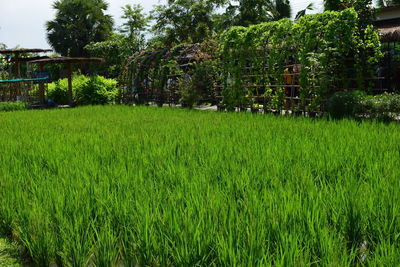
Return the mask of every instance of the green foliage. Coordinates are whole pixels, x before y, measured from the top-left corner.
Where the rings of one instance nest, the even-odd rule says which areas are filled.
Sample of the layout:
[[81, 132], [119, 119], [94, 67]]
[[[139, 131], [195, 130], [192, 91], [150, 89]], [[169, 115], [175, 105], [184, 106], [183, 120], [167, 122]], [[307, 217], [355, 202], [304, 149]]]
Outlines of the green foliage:
[[324, 10], [327, 11], [339, 11], [343, 9], [344, 5], [346, 2], [342, 0], [324, 0], [323, 2], [324, 6]]
[[130, 56], [145, 48], [145, 37], [143, 32], [147, 29], [149, 19], [143, 11], [143, 8], [139, 5], [126, 5], [122, 7], [123, 12], [123, 16], [121, 17], [124, 21], [119, 30], [120, 34], [116, 33], [112, 33], [110, 37], [106, 40], [101, 42], [93, 42], [85, 46], [85, 49], [90, 56], [103, 58], [107, 61], [97, 68], [97, 74], [111, 78], [119, 78], [119, 77], [123, 71], [123, 67]]
[[140, 4], [136, 5], [130, 5], [128, 4], [122, 7], [123, 12], [123, 16], [121, 18], [125, 20], [120, 29], [121, 33], [126, 35], [128, 39], [132, 41], [136, 40], [138, 42], [142, 42], [143, 37], [143, 33], [147, 28], [149, 23], [149, 19], [143, 11], [143, 7]]
[[365, 92], [361, 91], [346, 91], [342, 92], [338, 92], [328, 99], [327, 106], [327, 110], [330, 115], [335, 118], [353, 117], [360, 112], [361, 107], [360, 103], [365, 96]]
[[216, 27], [225, 30], [231, 26], [244, 26], [246, 27], [252, 25], [270, 21], [275, 21], [284, 18], [291, 18], [291, 8], [289, 0], [239, 0], [237, 1], [228, 1], [229, 4], [226, 8], [225, 13], [216, 16]]
[[110, 35], [112, 31], [113, 23], [111, 16], [103, 14], [106, 9], [107, 11], [108, 6], [107, 2], [103, 0], [58, 0], [54, 2], [53, 7], [56, 11], [55, 19], [47, 22], [46, 24], [47, 36], [48, 41], [55, 51], [63, 56], [86, 56], [88, 55], [84, 48], [88, 43], [105, 41]]
[[49, 266], [55, 263], [59, 266], [250, 266], [396, 266], [399, 258], [400, 200], [398, 123], [358, 122], [351, 120], [333, 121], [241, 114], [191, 111], [165, 108], [114, 106], [97, 106], [63, 110], [46, 110], [0, 114], [0, 146], [3, 152], [0, 156], [0, 228], [10, 228], [14, 238], [25, 247], [35, 266]]
[[368, 95], [362, 91], [351, 91], [349, 92], [337, 92], [328, 100], [327, 109], [331, 117], [336, 118], [352, 117], [361, 116], [371, 118], [390, 119], [396, 119], [400, 114], [400, 95], [387, 93], [376, 95]]
[[23, 110], [27, 109], [27, 104], [24, 102], [16, 101], [18, 102], [0, 102], [0, 111], [16, 111]]
[[215, 77], [218, 71], [218, 67], [216, 64], [217, 61], [208, 59], [203, 59], [198, 61], [191, 63], [191, 70], [178, 79], [179, 92], [180, 96], [180, 103], [184, 106], [189, 107], [193, 107], [193, 105], [198, 104], [201, 100], [206, 101], [215, 102], [215, 90], [217, 81]]
[[131, 41], [127, 38], [119, 34], [114, 33], [108, 40], [101, 42], [90, 43], [89, 45], [85, 46], [85, 50], [88, 51], [88, 54], [93, 57], [100, 57], [106, 60], [105, 64], [101, 64], [97, 69], [97, 74], [111, 78], [118, 78], [121, 74], [123, 70], [123, 67], [126, 62], [127, 58], [142, 48], [141, 44], [138, 42]]
[[[97, 76], [89, 77], [82, 75], [74, 75], [72, 85], [73, 83], [73, 92], [74, 102], [78, 105], [89, 105], [104, 104], [113, 103], [118, 101], [120, 96], [120, 91], [117, 85], [117, 81], [111, 79], [107, 79], [101, 76]], [[62, 79], [52, 83], [48, 85], [48, 98], [58, 104], [68, 104], [67, 90], [68, 91], [68, 79]]]
[[19, 259], [21, 257], [21, 253], [19, 249], [17, 244], [14, 243], [10, 244], [7, 240], [0, 238], [0, 266], [14, 267], [18, 267], [22, 266]]
[[369, 95], [361, 99], [359, 105], [360, 107], [359, 114], [368, 116], [374, 118], [393, 118], [397, 119], [400, 115], [400, 94], [391, 94], [386, 93], [382, 94], [373, 96]]
[[[281, 93], [282, 89], [278, 86], [284, 84], [283, 75], [285, 66], [296, 61], [301, 65], [299, 82], [302, 102], [304, 107], [310, 99], [317, 99], [322, 100], [328, 96], [331, 90], [347, 88], [350, 79], [357, 78], [358, 88], [365, 88], [364, 77], [372, 77], [375, 64], [379, 61], [382, 55], [378, 33], [370, 26], [360, 29], [358, 13], [351, 9], [346, 9], [341, 12], [326, 12], [319, 14], [303, 16], [294, 23], [287, 19], [246, 27], [234, 27], [225, 32], [221, 39], [221, 46], [225, 84], [223, 93], [225, 104], [229, 106], [236, 106], [247, 105], [247, 96], [256, 94], [245, 77], [247, 69], [251, 68], [252, 74], [259, 74], [257, 80], [252, 83], [274, 89], [272, 95]], [[351, 68], [356, 71], [357, 76], [350, 72]], [[313, 102], [311, 106], [316, 107], [320, 104]]]
[[[151, 51], [143, 51], [132, 56], [126, 67], [127, 71], [124, 73], [125, 81], [125, 85], [128, 91], [142, 95], [146, 95], [149, 99], [139, 100], [139, 102], [148, 101], [164, 102], [166, 93], [170, 95], [179, 94], [179, 102], [185, 106], [192, 106], [200, 100], [215, 100], [215, 89], [218, 82], [218, 73], [220, 69], [219, 63], [220, 61], [217, 55], [218, 45], [213, 41], [206, 41], [199, 44], [187, 45], [179, 45], [172, 48], [165, 48], [161, 50]], [[138, 104], [138, 100], [134, 101]]]
[[172, 46], [185, 43], [197, 43], [208, 39], [212, 36], [213, 30], [213, 23], [212, 15], [222, 1], [208, 0], [170, 0], [167, 4], [155, 6], [154, 10], [152, 11], [151, 16], [155, 21], [152, 30], [156, 37], [156, 41], [152, 42], [153, 46], [159, 47]]

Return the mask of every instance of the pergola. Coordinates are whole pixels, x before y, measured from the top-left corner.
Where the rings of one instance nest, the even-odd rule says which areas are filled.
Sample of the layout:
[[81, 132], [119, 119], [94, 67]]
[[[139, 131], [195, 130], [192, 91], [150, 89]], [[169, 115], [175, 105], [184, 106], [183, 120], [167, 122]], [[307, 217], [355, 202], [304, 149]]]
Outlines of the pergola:
[[[18, 49], [4, 49], [0, 50], [0, 54], [4, 55], [8, 55], [12, 56], [9, 62], [13, 64], [13, 75], [11, 80], [0, 81], [2, 83], [15, 84], [14, 89], [14, 94], [19, 96], [21, 88], [21, 83], [26, 82], [34, 81], [38, 81], [42, 79], [30, 79], [27, 77], [21, 79], [20, 63], [24, 62], [28, 62], [32, 60], [45, 59], [49, 57], [45, 56], [35, 56], [31, 57], [27, 56], [22, 56], [22, 54], [29, 53], [33, 53], [37, 54], [42, 53], [53, 52], [49, 49], [41, 49], [37, 48], [29, 49], [22, 48]], [[39, 87], [44, 88], [44, 84], [40, 84]]]
[[35, 48], [33, 49], [6, 49], [0, 50], [0, 54], [7, 55], [13, 55], [12, 59], [9, 61], [14, 63], [14, 77], [16, 78], [20, 78], [20, 63], [23, 62], [27, 62], [33, 60], [41, 59], [45, 59], [49, 57], [45, 56], [29, 57], [21, 57], [21, 54], [28, 53], [41, 53], [52, 52], [52, 50], [48, 49], [41, 49]]
[[[39, 64], [39, 67], [40, 71], [43, 71], [45, 65], [50, 64], [59, 64], [57, 63], [65, 64], [67, 69], [68, 87], [68, 102], [70, 106], [74, 106], [73, 98], [72, 83], [72, 65], [74, 64], [95, 63], [95, 62], [99, 63], [103, 63], [106, 61], [102, 58], [94, 58], [74, 57], [51, 57], [53, 58], [38, 59], [30, 61], [28, 63]], [[40, 89], [40, 99], [44, 101], [44, 87]]]

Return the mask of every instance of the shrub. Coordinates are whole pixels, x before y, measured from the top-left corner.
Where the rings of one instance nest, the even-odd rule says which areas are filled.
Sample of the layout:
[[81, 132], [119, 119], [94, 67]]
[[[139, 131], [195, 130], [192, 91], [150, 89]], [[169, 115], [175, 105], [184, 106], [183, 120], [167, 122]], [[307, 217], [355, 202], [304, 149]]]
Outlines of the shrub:
[[12, 111], [23, 110], [27, 109], [27, 104], [23, 102], [18, 101], [16, 102], [0, 102], [0, 111]]
[[367, 95], [362, 91], [354, 91], [350, 92], [340, 92], [336, 93], [328, 100], [327, 109], [331, 117], [336, 118], [362, 116], [372, 118], [382, 118], [380, 119], [394, 118], [400, 115], [400, 95], [396, 94], [390, 94], [386, 93], [378, 95]]
[[364, 96], [361, 100], [359, 104], [360, 108], [360, 113], [367, 116], [375, 118], [392, 118], [396, 117], [400, 115], [400, 95], [384, 93], [384, 94], [377, 95], [373, 96], [369, 95], [370, 96]]
[[360, 105], [361, 101], [365, 98], [365, 93], [362, 91], [341, 91], [343, 92], [338, 92], [328, 99], [327, 106], [327, 110], [331, 117], [336, 118], [352, 117], [359, 113], [361, 108]]
[[[73, 79], [73, 94], [74, 102], [78, 105], [87, 105], [106, 104], [116, 102], [119, 98], [120, 94], [120, 90], [117, 86], [117, 81], [113, 79], [107, 79], [101, 76], [87, 77], [83, 75], [76, 75]], [[68, 79], [63, 79], [49, 84], [48, 94], [48, 98], [52, 100], [58, 104], [68, 104], [67, 90], [68, 91]]]

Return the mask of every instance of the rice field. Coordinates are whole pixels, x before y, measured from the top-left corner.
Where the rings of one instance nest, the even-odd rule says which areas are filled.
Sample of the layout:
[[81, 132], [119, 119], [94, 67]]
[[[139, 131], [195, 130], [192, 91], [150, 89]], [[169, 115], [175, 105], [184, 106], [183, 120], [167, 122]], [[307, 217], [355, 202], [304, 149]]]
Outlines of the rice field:
[[351, 120], [334, 121], [235, 113], [223, 113], [150, 107], [98, 106], [63, 110], [23, 111], [0, 114], [0, 235], [18, 242], [25, 248], [27, 257], [37, 266], [199, 266], [393, 266], [400, 265], [400, 127], [398, 123], [383, 124], [371, 121], [358, 122]]

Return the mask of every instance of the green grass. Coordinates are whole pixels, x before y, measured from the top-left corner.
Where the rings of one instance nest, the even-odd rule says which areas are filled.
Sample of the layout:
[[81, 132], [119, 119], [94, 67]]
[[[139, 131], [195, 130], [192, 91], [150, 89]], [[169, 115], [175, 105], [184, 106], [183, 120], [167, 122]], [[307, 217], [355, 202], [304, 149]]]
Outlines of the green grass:
[[0, 266], [3, 267], [17, 267], [21, 266], [20, 261], [18, 258], [20, 257], [20, 252], [17, 245], [15, 244], [10, 244], [7, 240], [3, 239], [0, 238]]
[[394, 266], [400, 263], [400, 127], [397, 123], [385, 124], [370, 122], [359, 123], [349, 120], [331, 121], [246, 114], [222, 113], [146, 107], [105, 106], [60, 110], [0, 113], [0, 216], [0, 230], [4, 236], [11, 236], [24, 246], [36, 265], [47, 266], [51, 263], [69, 266], [111, 266], [123, 263], [127, 266], [258, 266], [354, 266], [364, 264], [370, 266]]
[[23, 102], [18, 101], [16, 102], [0, 102], [0, 111], [16, 111], [23, 110], [27, 109], [27, 104]]

